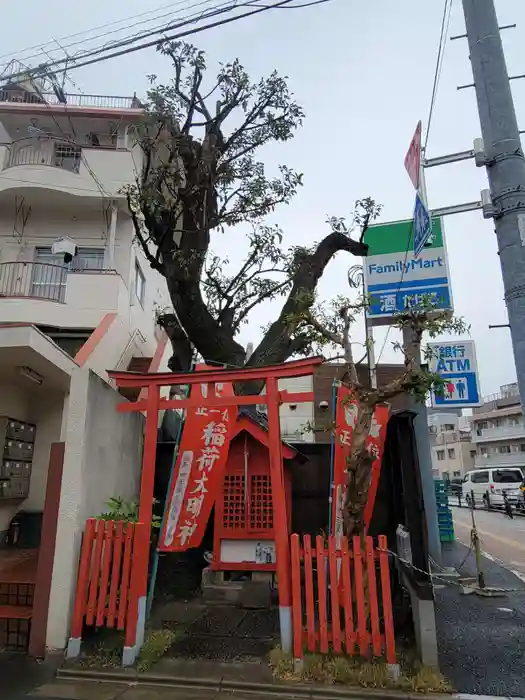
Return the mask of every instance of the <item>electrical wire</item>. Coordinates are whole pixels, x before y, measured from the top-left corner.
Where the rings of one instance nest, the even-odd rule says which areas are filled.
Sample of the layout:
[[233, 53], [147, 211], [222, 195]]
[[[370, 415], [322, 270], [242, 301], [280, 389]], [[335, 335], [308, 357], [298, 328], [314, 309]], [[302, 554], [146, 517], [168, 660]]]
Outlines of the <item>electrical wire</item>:
[[[431, 123], [436, 100], [443, 62], [444, 55], [450, 20], [452, 5], [453, 0], [445, 0], [441, 24], [440, 37], [433, 81], [433, 86], [425, 139], [422, 151], [425, 152], [427, 146]], [[404, 278], [408, 254], [413, 238], [413, 222], [405, 253], [402, 272], [399, 284], [396, 290], [396, 299]], [[389, 325], [382, 346], [377, 359], [378, 365], [386, 346], [392, 326]]]
[[[84, 35], [85, 38], [78, 42], [67, 44], [64, 46], [67, 48], [78, 43], [86, 42], [98, 37], [85, 37], [86, 35], [101, 30], [106, 30], [111, 27], [113, 28], [120, 24], [150, 15], [156, 12], [169, 8], [177, 7], [187, 2], [187, 0], [178, 0], [177, 2], [164, 5], [108, 23], [106, 23], [87, 29], [69, 34], [58, 38], [61, 43], [65, 43], [69, 39], [73, 39]], [[30, 60], [33, 56], [18, 59], [18, 57], [30, 51], [34, 51], [38, 49], [42, 50], [47, 47], [57, 43], [57, 39], [52, 39], [44, 43], [30, 46], [20, 50], [15, 54], [14, 58], [20, 60]], [[128, 24], [120, 29], [112, 29], [112, 33], [122, 31], [131, 27], [136, 26], [136, 24]], [[141, 23], [148, 22], [167, 16], [168, 12], [166, 15], [155, 15], [152, 19], [148, 20], [142, 19]], [[12, 53], [9, 53], [0, 55], [0, 59], [13, 58]], [[208, 3], [212, 0], [206, 0]]]
[[427, 122], [427, 128], [422, 152], [426, 151], [433, 115], [442, 68], [451, 15], [452, 4], [453, 0], [445, 0], [444, 4], [440, 36], [435, 68], [431, 100]]
[[[165, 22], [149, 29], [145, 29], [128, 37], [123, 38], [122, 41], [127, 41], [133, 39], [137, 41], [153, 32], [161, 33], [177, 26], [172, 24], [174, 19], [184, 20], [188, 21], [194, 18], [199, 19], [198, 15], [202, 15], [203, 9], [191, 15], [185, 15], [180, 18], [174, 17], [173, 11], [168, 13], [151, 18], [148, 22], [160, 20], [166, 17], [171, 17], [172, 22], [167, 24]], [[116, 30], [105, 31], [99, 34], [66, 44], [62, 47], [64, 51], [73, 47], [91, 42], [107, 36], [114, 36], [116, 32], [122, 32], [131, 28], [144, 25], [144, 21], [139, 21], [132, 24], [128, 25]], [[117, 45], [119, 41], [117, 38], [100, 46], [89, 49], [77, 51], [73, 59], [86, 55], [92, 50], [104, 49], [108, 50], [113, 46]], [[215, 5], [211, 8], [214, 12], [218, 9], [227, 6], [225, 10], [232, 9], [236, 9], [240, 0], [230, 0], [219, 5]], [[214, 0], [200, 0], [189, 6], [182, 9], [189, 10], [208, 4]], [[40, 52], [23, 57], [24, 62], [37, 58], [47, 51], [42, 47]], [[54, 61], [59, 59], [52, 58], [51, 60]]]
[[[274, 9], [280, 9], [296, 0], [282, 0], [269, 5], [261, 6], [243, 13], [198, 27], [148, 42], [103, 56], [98, 55], [107, 52], [109, 48], [100, 48], [82, 55], [78, 58], [60, 59], [31, 70], [35, 77], [43, 78], [54, 75], [55, 71], [49, 70], [72, 60], [79, 61], [74, 65], [68, 66], [68, 71], [107, 60], [155, 46], [171, 41], [212, 29], [252, 16]], [[197, 20], [184, 21], [170, 29], [183, 27], [196, 21], [200, 21], [231, 10], [226, 8], [211, 12]], [[131, 38], [110, 46], [112, 49], [121, 46], [125, 46], [135, 42], [136, 38]], [[27, 78], [27, 71], [23, 71], [9, 76], [12, 81], [23, 77]], [[252, 0], [232, 9], [239, 9], [243, 7], [254, 7]], [[333, 0], [316, 0], [315, 4], [329, 2]], [[159, 34], [160, 30], [154, 30], [151, 34]], [[99, 56], [88, 60], [83, 60], [91, 56]], [[299, 9], [299, 6], [293, 7], [289, 9]]]

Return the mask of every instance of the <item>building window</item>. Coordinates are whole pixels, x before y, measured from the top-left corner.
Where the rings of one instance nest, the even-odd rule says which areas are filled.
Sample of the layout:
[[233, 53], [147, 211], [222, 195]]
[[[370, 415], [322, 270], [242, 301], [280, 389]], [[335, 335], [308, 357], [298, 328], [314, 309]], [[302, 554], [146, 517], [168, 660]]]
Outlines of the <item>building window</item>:
[[72, 145], [58, 144], [55, 144], [55, 158], [54, 165], [56, 166], [74, 173], [79, 173], [80, 166], [82, 155], [82, 151], [80, 147]]
[[470, 450], [470, 454], [471, 458], [475, 458], [476, 454], [476, 450]]
[[453, 473], [453, 477], [459, 477], [461, 476], [461, 472], [459, 471], [454, 471]]
[[453, 448], [449, 448], [448, 451], [448, 458], [451, 459], [455, 459], [455, 449]]
[[145, 289], [145, 278], [138, 262], [139, 261], [135, 261], [135, 293], [139, 301], [142, 306], [144, 305]]
[[489, 481], [489, 472], [487, 471], [480, 471], [472, 473], [471, 478], [472, 482], [475, 483], [488, 483]]
[[450, 431], [454, 431], [455, 427], [453, 424], [443, 424], [442, 428], [444, 432]]
[[485, 456], [489, 455], [489, 451], [487, 447], [481, 446], [479, 447], [480, 455]]
[[444, 450], [438, 450], [436, 454], [437, 454], [437, 460], [440, 461], [444, 461], [445, 457], [445, 455]]
[[502, 446], [498, 446], [497, 450], [499, 454], [509, 454], [511, 453], [511, 449], [509, 445], [500, 445]]

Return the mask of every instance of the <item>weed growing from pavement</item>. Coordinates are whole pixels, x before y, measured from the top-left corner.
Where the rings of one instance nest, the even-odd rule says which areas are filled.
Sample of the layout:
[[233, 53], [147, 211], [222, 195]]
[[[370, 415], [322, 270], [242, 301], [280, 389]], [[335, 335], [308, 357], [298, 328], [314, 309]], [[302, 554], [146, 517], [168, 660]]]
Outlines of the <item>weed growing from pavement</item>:
[[305, 654], [302, 671], [295, 672], [293, 658], [283, 653], [279, 647], [270, 652], [269, 661], [274, 677], [278, 680], [332, 685], [336, 684], [357, 687], [383, 689], [394, 689], [404, 691], [422, 693], [449, 693], [453, 690], [451, 685], [437, 669], [416, 664], [411, 667], [403, 667], [399, 677], [396, 681], [389, 673], [387, 664], [381, 661], [369, 662], [355, 657], [328, 655]]

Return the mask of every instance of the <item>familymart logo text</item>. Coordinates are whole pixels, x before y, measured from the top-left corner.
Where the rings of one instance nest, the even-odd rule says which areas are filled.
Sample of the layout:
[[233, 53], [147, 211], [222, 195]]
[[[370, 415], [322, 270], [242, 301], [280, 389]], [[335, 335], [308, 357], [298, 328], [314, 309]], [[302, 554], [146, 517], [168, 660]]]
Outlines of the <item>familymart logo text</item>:
[[405, 260], [401, 259], [395, 262], [389, 264], [381, 265], [374, 263], [367, 264], [369, 275], [376, 275], [396, 273], [397, 272], [407, 274], [416, 270], [438, 268], [445, 266], [444, 259], [440, 256], [436, 257], [436, 258], [424, 260], [423, 259]]

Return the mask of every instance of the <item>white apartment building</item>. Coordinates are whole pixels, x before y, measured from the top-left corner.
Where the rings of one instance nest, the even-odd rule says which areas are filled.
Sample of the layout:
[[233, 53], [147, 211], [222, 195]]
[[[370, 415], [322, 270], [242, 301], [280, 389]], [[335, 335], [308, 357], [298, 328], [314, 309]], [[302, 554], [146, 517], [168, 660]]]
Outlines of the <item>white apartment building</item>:
[[517, 382], [502, 386], [499, 393], [484, 398], [482, 406], [473, 409], [472, 422], [472, 440], [476, 447], [475, 467], [506, 467], [513, 466], [525, 469], [525, 427], [518, 386]]
[[435, 413], [428, 415], [429, 434], [431, 450], [433, 477], [439, 479], [450, 479], [462, 477], [468, 471], [474, 468], [474, 462], [475, 448], [471, 440], [469, 417], [455, 415], [454, 413]]
[[[108, 384], [107, 369], [135, 369], [156, 371], [165, 369], [170, 352], [165, 334], [156, 324], [156, 313], [170, 305], [165, 280], [151, 268], [134, 240], [134, 230], [127, 208], [124, 187], [134, 182], [142, 155], [134, 140], [134, 130], [143, 114], [137, 98], [54, 94], [34, 82], [10, 82], [0, 86], [0, 426], [3, 449], [0, 465], [0, 547], [14, 516], [20, 511], [44, 512], [51, 444], [65, 444], [57, 517], [58, 525], [46, 641], [47, 647], [62, 648], [67, 637], [71, 599], [75, 585], [80, 537], [86, 518], [98, 515], [109, 497], [136, 498], [141, 465], [142, 416], [116, 413], [116, 405], [124, 399]], [[71, 239], [76, 247], [69, 263], [55, 250], [58, 239]]]

